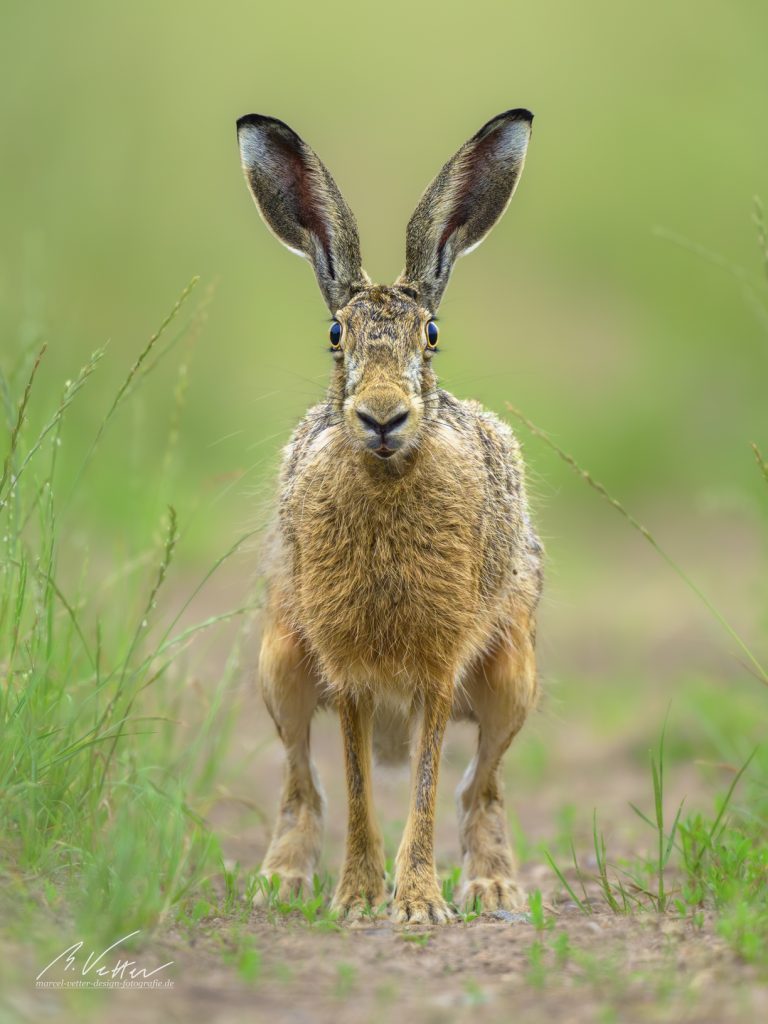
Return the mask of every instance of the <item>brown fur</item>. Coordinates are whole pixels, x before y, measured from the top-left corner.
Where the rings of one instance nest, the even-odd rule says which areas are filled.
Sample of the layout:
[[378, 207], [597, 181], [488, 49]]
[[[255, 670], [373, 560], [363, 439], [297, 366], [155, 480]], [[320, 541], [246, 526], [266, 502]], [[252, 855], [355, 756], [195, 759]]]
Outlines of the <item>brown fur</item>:
[[[334, 902], [343, 913], [355, 913], [384, 899], [382, 846], [371, 803], [371, 757], [373, 729], [401, 730], [387, 746], [405, 752], [411, 723], [419, 721], [409, 814], [397, 859], [393, 915], [398, 922], [442, 922], [449, 918], [435, 871], [433, 845], [435, 796], [443, 736], [450, 717], [470, 718], [479, 724], [479, 747], [458, 792], [464, 899], [481, 898], [486, 907], [510, 908], [522, 901], [507, 835], [499, 775], [499, 761], [537, 699], [533, 622], [541, 588], [541, 548], [529, 520], [522, 459], [511, 429], [476, 403], [458, 400], [438, 387], [425, 333], [456, 257], [481, 240], [505, 208], [520, 174], [531, 121], [527, 112], [511, 111], [488, 123], [446, 165], [425, 194], [409, 226], [406, 268], [395, 286], [371, 286], [360, 264], [356, 230], [330, 188], [321, 191], [330, 174], [297, 135], [286, 155], [286, 125], [253, 115], [239, 122], [244, 164], [258, 206], [279, 237], [313, 261], [322, 287], [330, 266], [335, 284], [322, 288], [343, 331], [327, 398], [307, 413], [285, 449], [279, 487], [279, 510], [267, 551], [268, 601], [260, 664], [265, 700], [287, 750], [286, 776], [277, 825], [261, 871], [280, 874], [284, 892], [308, 884], [319, 857], [322, 799], [309, 756], [309, 723], [316, 707], [325, 703], [339, 710], [350, 812], [346, 856]], [[263, 190], [261, 182], [276, 178], [280, 185]]]

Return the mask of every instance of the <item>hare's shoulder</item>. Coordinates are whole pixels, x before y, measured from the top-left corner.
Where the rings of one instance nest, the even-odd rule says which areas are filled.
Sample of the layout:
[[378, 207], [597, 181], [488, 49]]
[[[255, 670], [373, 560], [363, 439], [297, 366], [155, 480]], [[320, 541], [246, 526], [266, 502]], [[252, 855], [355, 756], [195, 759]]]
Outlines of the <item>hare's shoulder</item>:
[[488, 410], [477, 401], [472, 399], [459, 399], [448, 392], [441, 390], [439, 394], [439, 417], [459, 433], [464, 435], [474, 443], [481, 446], [487, 458], [491, 459], [498, 458], [505, 462], [517, 464], [521, 461], [520, 446], [511, 428], [494, 413]]
[[316, 449], [317, 445], [322, 443], [324, 434], [336, 421], [332, 410], [326, 401], [309, 408], [300, 422], [295, 428], [283, 450], [282, 461], [282, 470], [284, 477], [292, 477], [303, 460]]
[[484, 498], [483, 518], [487, 531], [485, 555], [488, 567], [485, 574], [490, 579], [493, 567], [503, 563], [505, 551], [512, 551], [516, 567], [515, 588], [526, 593], [533, 607], [541, 589], [541, 564], [543, 549], [532, 522], [528, 505], [525, 468], [519, 443], [510, 426], [475, 400], [459, 400], [446, 391], [440, 395], [440, 418], [463, 438], [463, 449], [472, 459], [475, 466], [480, 468]]
[[527, 495], [525, 466], [520, 445], [511, 427], [498, 416], [474, 400], [459, 400], [445, 391], [440, 397], [440, 417], [464, 437], [467, 447], [472, 449], [477, 459], [482, 462], [487, 495], [494, 507], [499, 500], [510, 503], [515, 513], [514, 518], [522, 521], [524, 532], [530, 535], [531, 548], [540, 550], [538, 539], [530, 524]]

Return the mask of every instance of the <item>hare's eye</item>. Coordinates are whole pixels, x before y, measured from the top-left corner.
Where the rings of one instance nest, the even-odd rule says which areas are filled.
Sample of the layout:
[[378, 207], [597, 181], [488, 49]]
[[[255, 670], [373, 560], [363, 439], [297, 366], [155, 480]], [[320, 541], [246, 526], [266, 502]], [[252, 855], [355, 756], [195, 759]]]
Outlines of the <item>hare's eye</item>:
[[337, 321], [333, 321], [330, 328], [329, 335], [332, 349], [337, 350], [340, 346], [342, 335], [342, 325]]
[[427, 324], [426, 331], [427, 342], [428, 348], [434, 350], [437, 346], [439, 333], [437, 324], [434, 320], [430, 320]]

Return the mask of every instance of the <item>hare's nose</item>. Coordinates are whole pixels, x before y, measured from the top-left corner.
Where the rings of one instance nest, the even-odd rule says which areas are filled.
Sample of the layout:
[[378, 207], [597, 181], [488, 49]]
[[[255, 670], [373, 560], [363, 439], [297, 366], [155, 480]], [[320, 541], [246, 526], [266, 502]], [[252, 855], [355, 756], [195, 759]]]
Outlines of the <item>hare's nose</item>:
[[384, 420], [358, 408], [356, 413], [361, 422], [368, 428], [374, 431], [383, 438], [389, 433], [395, 430], [404, 424], [407, 420], [409, 416], [409, 410], [398, 411], [394, 416], [387, 416]]

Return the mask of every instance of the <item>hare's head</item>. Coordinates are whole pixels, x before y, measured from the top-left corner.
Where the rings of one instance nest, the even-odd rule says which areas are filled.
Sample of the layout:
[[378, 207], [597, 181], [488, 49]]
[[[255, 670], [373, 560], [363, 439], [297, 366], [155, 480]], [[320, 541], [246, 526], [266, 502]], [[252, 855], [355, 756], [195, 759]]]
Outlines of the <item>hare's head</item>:
[[434, 318], [455, 260], [477, 246], [505, 211], [521, 174], [531, 130], [532, 113], [515, 108], [490, 120], [447, 162], [422, 197], [407, 227], [405, 269], [393, 286], [374, 286], [362, 267], [359, 238], [355, 219], [328, 170], [306, 143], [282, 121], [252, 113], [237, 122], [242, 163], [252, 195], [265, 222], [283, 244], [312, 263], [322, 293], [331, 312], [330, 346], [336, 364], [332, 400], [339, 406], [345, 426], [356, 448], [381, 459], [411, 450], [436, 414], [435, 377], [430, 365], [439, 335]]

